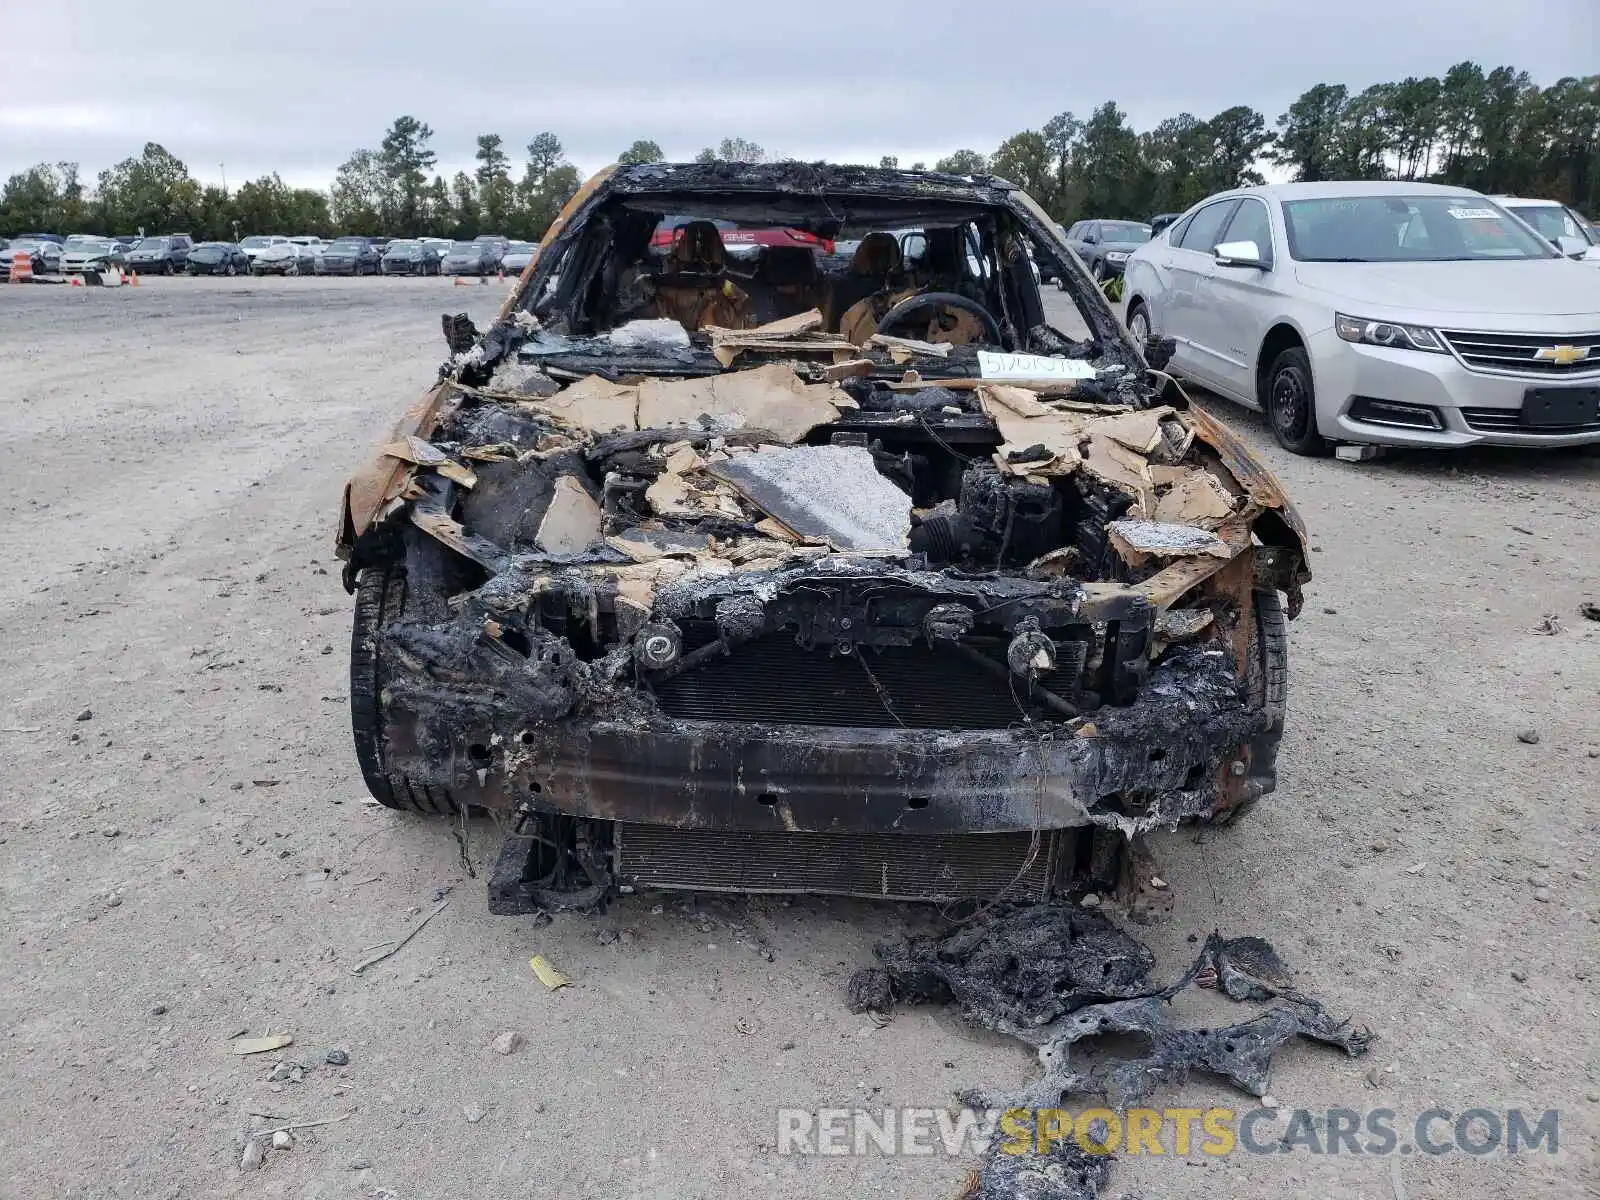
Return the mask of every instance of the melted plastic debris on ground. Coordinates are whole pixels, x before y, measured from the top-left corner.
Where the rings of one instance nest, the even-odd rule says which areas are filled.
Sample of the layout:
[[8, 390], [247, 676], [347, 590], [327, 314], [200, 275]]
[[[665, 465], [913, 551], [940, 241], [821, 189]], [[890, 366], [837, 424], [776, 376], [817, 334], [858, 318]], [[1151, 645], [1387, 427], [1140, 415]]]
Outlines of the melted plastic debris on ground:
[[[995, 910], [943, 936], [918, 936], [874, 948], [881, 965], [861, 969], [850, 978], [847, 1000], [853, 1011], [884, 1010], [895, 1002], [960, 1003], [969, 1019], [1037, 1047], [1044, 1074], [1015, 1094], [974, 1089], [959, 1093], [962, 1103], [983, 1109], [1056, 1109], [1078, 1097], [1093, 1098], [1120, 1110], [1142, 1103], [1162, 1084], [1180, 1085], [1194, 1069], [1224, 1078], [1257, 1098], [1267, 1094], [1273, 1053], [1296, 1036], [1334, 1046], [1356, 1057], [1366, 1052], [1373, 1034], [1332, 1017], [1319, 1001], [1294, 989], [1289, 970], [1269, 943], [1255, 936], [1226, 939], [1214, 932], [1189, 970], [1167, 989], [1151, 989], [1148, 978], [1155, 960], [1148, 948], [1100, 914], [1060, 901]], [[1090, 1200], [1107, 1184], [1113, 1156], [1087, 1154], [1069, 1137], [1046, 1155], [1005, 1155], [992, 1145], [963, 1196], [976, 1200]], [[1280, 1001], [1239, 1025], [1190, 1030], [1171, 1023], [1166, 1005], [1189, 987], [1215, 988], [1235, 1001]], [[1138, 1034], [1147, 1047], [1140, 1057], [1074, 1064], [1071, 1047], [1087, 1037]]]
[[860, 970], [849, 981], [849, 1001], [852, 1011], [885, 1010], [893, 1003], [960, 1003], [980, 1024], [1002, 1031], [1042, 1027], [1091, 1002], [1148, 994], [1147, 975], [1154, 966], [1154, 954], [1099, 913], [1062, 904], [1019, 907], [987, 921], [972, 923], [944, 937], [924, 936], [875, 947], [882, 966]]
[[966, 1187], [956, 1195], [957, 1200], [1096, 1200], [1109, 1181], [1113, 1160], [1110, 1155], [1088, 1153], [1078, 1146], [1074, 1137], [1053, 1141], [1047, 1153], [1019, 1155], [991, 1154], [985, 1157]]

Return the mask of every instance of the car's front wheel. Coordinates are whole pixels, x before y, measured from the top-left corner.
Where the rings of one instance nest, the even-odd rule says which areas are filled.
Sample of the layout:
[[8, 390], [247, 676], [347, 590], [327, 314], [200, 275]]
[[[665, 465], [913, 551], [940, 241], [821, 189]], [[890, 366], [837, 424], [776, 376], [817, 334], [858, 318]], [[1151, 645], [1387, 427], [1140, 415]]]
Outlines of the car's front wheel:
[[1132, 338], [1142, 349], [1151, 335], [1151, 329], [1147, 311], [1142, 304], [1135, 303], [1130, 309], [1127, 316], [1127, 327]]
[[352, 732], [360, 770], [371, 795], [388, 808], [431, 815], [449, 815], [460, 810], [448, 789], [422, 783], [389, 769], [386, 761], [388, 737], [383, 697], [385, 666], [382, 634], [385, 625], [404, 614], [407, 599], [406, 572], [404, 565], [397, 563], [363, 569], [357, 579], [350, 659], [350, 696]]
[[1264, 408], [1276, 440], [1286, 449], [1296, 454], [1310, 456], [1326, 453], [1327, 443], [1318, 431], [1315, 392], [1309, 359], [1303, 348], [1296, 346], [1282, 351], [1272, 363], [1265, 382]]
[[[1271, 784], [1276, 779], [1276, 758], [1286, 716], [1288, 676], [1288, 620], [1282, 597], [1274, 590], [1256, 589], [1253, 594], [1254, 625], [1251, 630], [1249, 667], [1246, 687], [1252, 706], [1260, 708], [1269, 720], [1268, 728], [1252, 740], [1251, 774]], [[1242, 802], [1212, 818], [1217, 824], [1229, 824], [1248, 812], [1259, 799], [1260, 792], [1254, 789]]]

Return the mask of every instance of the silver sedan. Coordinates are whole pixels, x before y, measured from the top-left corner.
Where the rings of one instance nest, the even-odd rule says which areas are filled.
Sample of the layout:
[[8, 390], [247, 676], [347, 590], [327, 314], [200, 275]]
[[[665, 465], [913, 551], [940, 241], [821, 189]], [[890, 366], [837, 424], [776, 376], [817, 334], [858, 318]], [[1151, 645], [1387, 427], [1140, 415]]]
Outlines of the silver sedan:
[[1162, 334], [1176, 339], [1172, 371], [1266, 414], [1278, 442], [1298, 454], [1322, 453], [1332, 442], [1444, 447], [1481, 443], [1543, 447], [1600, 443], [1600, 275], [1570, 260], [1588, 245], [1550, 245], [1483, 195], [1468, 190], [1407, 182], [1286, 184], [1242, 189], [1208, 198], [1130, 258], [1127, 270], [1127, 323], [1136, 338]]

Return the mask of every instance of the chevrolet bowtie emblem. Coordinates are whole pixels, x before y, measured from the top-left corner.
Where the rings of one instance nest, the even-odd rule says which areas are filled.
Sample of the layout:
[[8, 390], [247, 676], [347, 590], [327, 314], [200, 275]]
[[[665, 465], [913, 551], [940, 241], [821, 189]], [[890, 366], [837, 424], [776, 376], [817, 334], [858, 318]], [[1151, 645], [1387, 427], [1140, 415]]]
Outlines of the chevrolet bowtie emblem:
[[1570, 365], [1588, 358], [1591, 349], [1587, 346], [1558, 345], [1539, 348], [1534, 355], [1536, 360], [1562, 366]]

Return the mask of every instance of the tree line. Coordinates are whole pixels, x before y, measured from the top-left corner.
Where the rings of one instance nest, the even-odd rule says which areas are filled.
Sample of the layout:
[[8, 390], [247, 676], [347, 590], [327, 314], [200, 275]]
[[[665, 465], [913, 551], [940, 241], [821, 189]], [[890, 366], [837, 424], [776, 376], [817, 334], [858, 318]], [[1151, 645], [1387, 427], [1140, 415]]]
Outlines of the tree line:
[[964, 149], [934, 164], [936, 169], [966, 172], [986, 169], [1024, 187], [1063, 223], [1090, 217], [1137, 218], [1186, 208], [1218, 190], [1264, 182], [1259, 166], [1274, 163], [1298, 181], [1403, 179], [1445, 183], [1483, 191], [1563, 200], [1586, 213], [1600, 206], [1600, 75], [1564, 78], [1541, 90], [1523, 70], [1461, 62], [1440, 76], [1377, 84], [1353, 95], [1345, 85], [1318, 84], [1303, 92], [1269, 129], [1263, 114], [1245, 105], [1230, 107], [1205, 120], [1185, 112], [1137, 134], [1114, 102], [1103, 103], [1082, 121], [1069, 112], [1052, 117], [1041, 129], [1015, 133], [988, 156]]
[[[1379, 83], [1353, 94], [1345, 85], [1316, 84], [1300, 95], [1270, 128], [1263, 113], [1242, 104], [1203, 119], [1185, 112], [1138, 133], [1115, 102], [1103, 103], [1082, 120], [1069, 111], [1006, 139], [989, 154], [963, 148], [933, 164], [934, 169], [961, 173], [990, 172], [1023, 186], [1063, 224], [1085, 217], [1143, 218], [1162, 211], [1180, 211], [1217, 190], [1263, 181], [1262, 164], [1275, 163], [1297, 180], [1384, 179], [1426, 180], [1559, 199], [1591, 213], [1600, 200], [1600, 76], [1565, 77], [1542, 89], [1522, 70], [1460, 62], [1440, 76]], [[77, 163], [43, 163], [11, 177], [0, 191], [0, 236], [28, 231], [189, 232], [198, 239], [223, 240], [264, 232], [460, 237], [492, 232], [529, 240], [539, 238], [581, 182], [556, 133], [540, 131], [529, 141], [518, 173], [501, 134], [477, 137], [474, 170], [440, 175], [430, 126], [410, 115], [396, 118], [376, 148], [356, 149], [340, 167], [328, 191], [289, 187], [274, 173], [231, 190], [195, 181], [181, 161], [157, 143], [99, 173], [93, 187], [84, 184]], [[760, 145], [742, 138], [727, 138], [697, 154], [697, 161], [761, 162], [770, 158]], [[660, 144], [641, 138], [617, 156], [622, 163], [662, 161]]]

